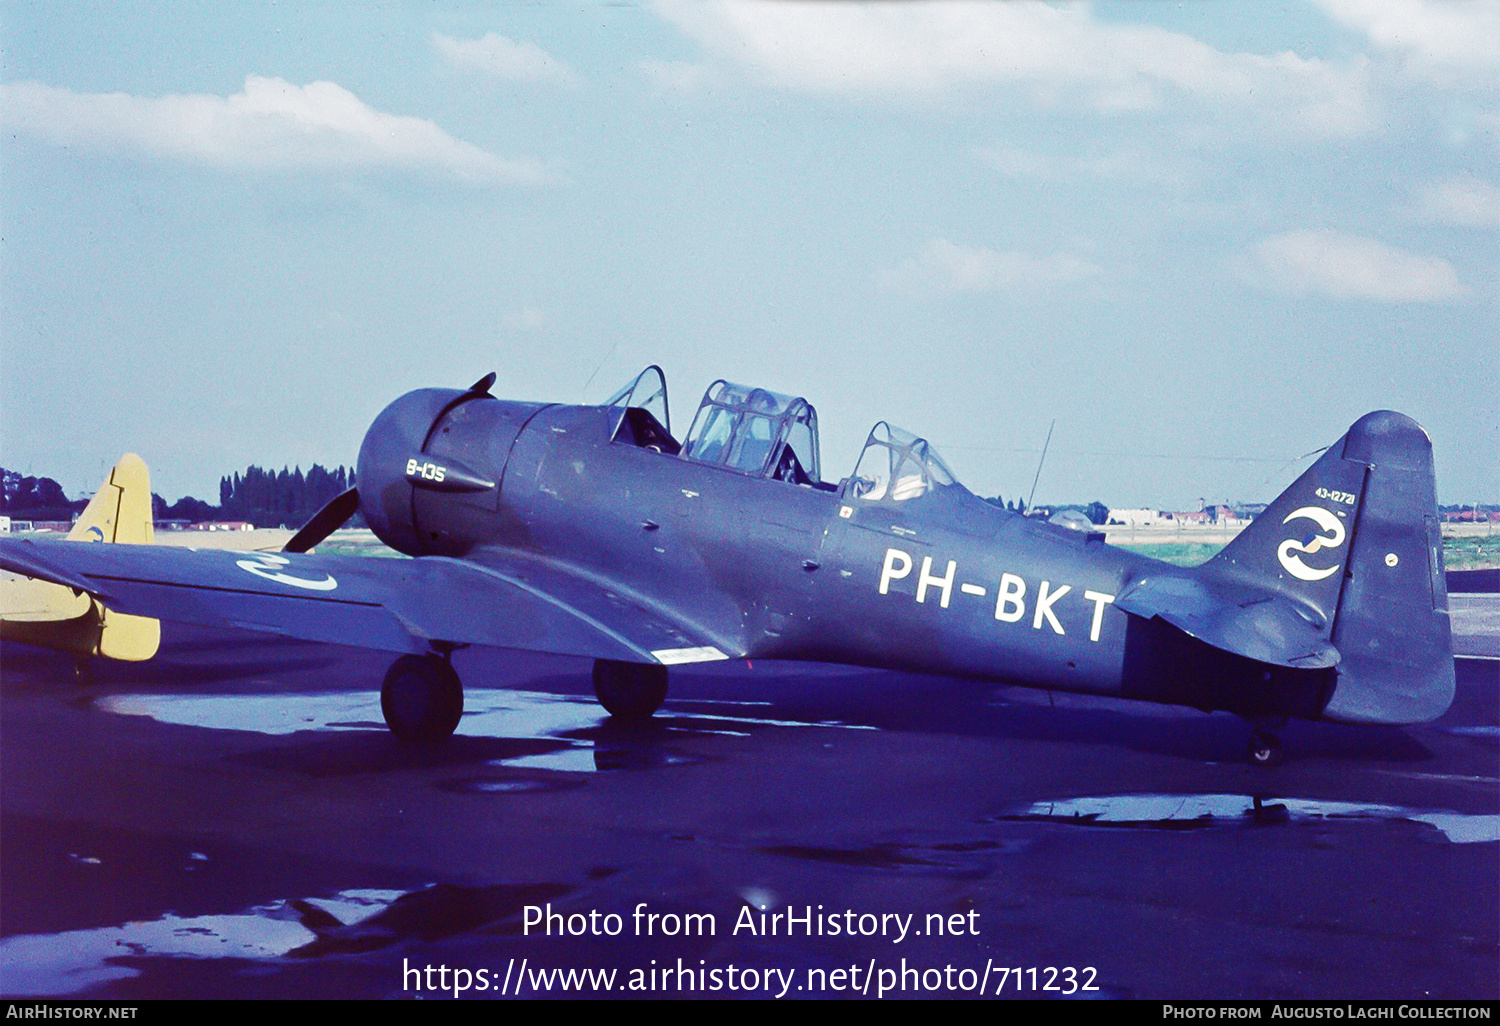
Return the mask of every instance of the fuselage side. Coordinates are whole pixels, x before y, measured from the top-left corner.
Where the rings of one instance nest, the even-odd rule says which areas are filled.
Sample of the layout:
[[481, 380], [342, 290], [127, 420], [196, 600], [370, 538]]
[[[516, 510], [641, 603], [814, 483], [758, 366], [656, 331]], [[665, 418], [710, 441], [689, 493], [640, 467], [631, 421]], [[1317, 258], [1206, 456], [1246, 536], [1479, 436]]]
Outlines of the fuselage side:
[[1236, 701], [1203, 694], [1195, 682], [1177, 679], [1170, 664], [1217, 658], [1171, 630], [1155, 629], [1113, 607], [1113, 598], [1140, 574], [1179, 574], [1187, 571], [1104, 544], [1098, 537], [1031, 521], [978, 499], [958, 485], [937, 489], [904, 502], [870, 501], [738, 472], [608, 440], [609, 416], [598, 408], [553, 406], [533, 413], [511, 448], [502, 481], [496, 532], [469, 556], [482, 560], [486, 547], [513, 550], [608, 578], [622, 591], [696, 627], [729, 656], [840, 662], [977, 678], [1040, 688], [1180, 701], [1205, 707], [1237, 707]]

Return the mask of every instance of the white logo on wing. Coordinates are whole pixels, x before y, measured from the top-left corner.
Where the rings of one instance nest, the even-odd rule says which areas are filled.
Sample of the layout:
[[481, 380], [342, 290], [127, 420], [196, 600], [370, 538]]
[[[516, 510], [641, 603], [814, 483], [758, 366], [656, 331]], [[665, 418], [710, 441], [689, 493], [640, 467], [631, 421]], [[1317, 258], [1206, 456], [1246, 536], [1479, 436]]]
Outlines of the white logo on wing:
[[1344, 526], [1337, 516], [1326, 508], [1309, 506], [1296, 509], [1284, 519], [1283, 524], [1302, 518], [1314, 521], [1321, 530], [1330, 533], [1316, 535], [1306, 543], [1291, 538], [1283, 541], [1278, 548], [1278, 559], [1285, 570], [1298, 579], [1311, 582], [1326, 579], [1339, 569], [1339, 563], [1325, 569], [1310, 567], [1303, 562], [1300, 554], [1312, 555], [1325, 548], [1337, 548], [1344, 542], [1346, 534]]
[[313, 580], [278, 571], [278, 567], [289, 565], [290, 560], [277, 555], [261, 553], [247, 559], [238, 560], [236, 565], [242, 569], [269, 580], [310, 590], [327, 591], [336, 588], [337, 581], [329, 575], [325, 575], [323, 580]]

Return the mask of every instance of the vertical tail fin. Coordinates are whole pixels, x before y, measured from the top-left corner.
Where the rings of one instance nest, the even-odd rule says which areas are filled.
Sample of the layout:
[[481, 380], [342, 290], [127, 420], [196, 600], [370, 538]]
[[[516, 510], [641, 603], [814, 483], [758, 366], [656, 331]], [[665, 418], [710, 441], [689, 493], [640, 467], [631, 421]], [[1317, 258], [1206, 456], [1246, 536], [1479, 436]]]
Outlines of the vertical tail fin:
[[153, 540], [152, 500], [148, 470], [141, 458], [133, 453], [127, 453], [122, 456], [79, 517], [67, 536], [70, 541], [110, 542], [124, 544], [151, 544]]
[[[142, 459], [134, 453], [126, 453], [121, 457], [69, 532], [68, 540], [125, 544], [151, 544], [154, 540], [152, 497], [148, 470]], [[108, 658], [141, 662], [154, 656], [160, 644], [160, 623], [156, 619], [119, 613], [96, 602], [98, 622], [95, 653]]]
[[1413, 723], [1440, 717], [1452, 700], [1455, 682], [1430, 438], [1417, 423], [1396, 412], [1378, 411], [1361, 418], [1222, 552], [1202, 568], [1204, 573], [1253, 581], [1293, 597], [1338, 649], [1337, 685], [1323, 716], [1350, 722]]

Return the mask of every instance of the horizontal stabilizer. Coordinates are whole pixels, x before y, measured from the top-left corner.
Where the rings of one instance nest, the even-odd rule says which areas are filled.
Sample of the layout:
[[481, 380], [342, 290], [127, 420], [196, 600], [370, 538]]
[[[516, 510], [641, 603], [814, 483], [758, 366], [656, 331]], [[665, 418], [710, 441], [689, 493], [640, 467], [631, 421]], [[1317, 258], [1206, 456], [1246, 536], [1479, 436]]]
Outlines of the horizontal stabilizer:
[[1297, 669], [1326, 669], [1340, 662], [1340, 651], [1326, 640], [1318, 615], [1282, 595], [1235, 583], [1164, 574], [1139, 580], [1126, 587], [1115, 599], [1115, 607], [1137, 617], [1160, 619], [1198, 640], [1229, 653], [1273, 665]]

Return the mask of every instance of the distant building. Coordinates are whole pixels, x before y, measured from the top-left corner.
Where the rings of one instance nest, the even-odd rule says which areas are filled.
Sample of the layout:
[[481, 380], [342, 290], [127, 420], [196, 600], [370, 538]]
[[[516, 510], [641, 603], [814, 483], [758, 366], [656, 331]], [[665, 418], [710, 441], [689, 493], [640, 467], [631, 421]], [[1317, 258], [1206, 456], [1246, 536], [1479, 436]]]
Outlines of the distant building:
[[244, 521], [218, 521], [216, 522], [196, 522], [189, 525], [186, 529], [197, 531], [250, 531], [254, 529], [254, 525]]
[[1500, 511], [1492, 511], [1481, 508], [1470, 508], [1457, 511], [1446, 512], [1442, 514], [1442, 519], [1448, 522], [1464, 523], [1500, 521]]
[[1111, 508], [1108, 512], [1108, 524], [1135, 527], [1151, 526], [1160, 523], [1163, 518], [1161, 512], [1155, 509], [1135, 508], [1125, 508], [1117, 509]]
[[9, 516], [4, 515], [0, 515], [0, 534], [7, 534], [11, 533], [11, 520]]

